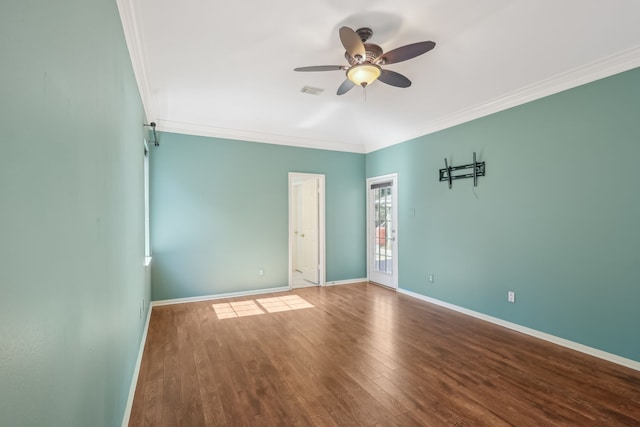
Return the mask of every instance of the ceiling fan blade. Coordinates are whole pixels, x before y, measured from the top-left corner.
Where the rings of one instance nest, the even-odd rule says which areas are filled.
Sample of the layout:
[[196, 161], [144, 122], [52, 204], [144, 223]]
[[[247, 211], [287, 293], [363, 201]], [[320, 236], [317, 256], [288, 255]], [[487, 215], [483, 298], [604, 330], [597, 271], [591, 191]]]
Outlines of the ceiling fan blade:
[[341, 70], [345, 70], [347, 67], [343, 66], [333, 65], [325, 65], [323, 66], [312, 66], [295, 68], [294, 71], [305, 72], [327, 71]]
[[364, 45], [359, 36], [354, 30], [345, 26], [340, 28], [339, 33], [340, 39], [347, 52], [354, 58], [358, 59], [357, 56], [361, 58], [365, 58], [366, 54], [366, 50]]
[[424, 42], [419, 42], [407, 45], [397, 48], [385, 53], [375, 60], [377, 64], [379, 60], [383, 64], [391, 64], [401, 62], [421, 55], [431, 50], [435, 47], [435, 43], [431, 41], [426, 41]]
[[389, 85], [397, 87], [404, 88], [411, 86], [412, 82], [406, 77], [396, 72], [388, 70], [383, 70], [377, 79]]
[[337, 91], [337, 95], [342, 95], [347, 92], [356, 85], [349, 79], [346, 79], [340, 86]]

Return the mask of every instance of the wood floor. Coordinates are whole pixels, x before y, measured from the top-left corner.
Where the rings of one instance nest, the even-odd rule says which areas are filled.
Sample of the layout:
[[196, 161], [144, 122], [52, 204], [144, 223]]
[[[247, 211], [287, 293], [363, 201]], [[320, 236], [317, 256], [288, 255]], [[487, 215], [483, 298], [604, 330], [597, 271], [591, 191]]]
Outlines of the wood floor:
[[[129, 426], [477, 426], [635, 426], [640, 426], [640, 373], [375, 286], [366, 284], [299, 289], [294, 292], [157, 307], [153, 309]], [[256, 304], [264, 314], [219, 319], [212, 305], [232, 301], [245, 301], [292, 294], [299, 296], [315, 307], [268, 313], [269, 304]]]

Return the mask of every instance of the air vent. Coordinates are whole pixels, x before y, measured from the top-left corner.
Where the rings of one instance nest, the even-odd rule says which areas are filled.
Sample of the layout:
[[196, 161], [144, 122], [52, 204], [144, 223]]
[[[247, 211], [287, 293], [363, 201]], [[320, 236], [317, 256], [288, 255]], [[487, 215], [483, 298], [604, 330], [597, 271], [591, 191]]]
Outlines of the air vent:
[[303, 93], [314, 95], [320, 95], [324, 90], [325, 89], [311, 87], [307, 86], [304, 86], [301, 90], [302, 94]]

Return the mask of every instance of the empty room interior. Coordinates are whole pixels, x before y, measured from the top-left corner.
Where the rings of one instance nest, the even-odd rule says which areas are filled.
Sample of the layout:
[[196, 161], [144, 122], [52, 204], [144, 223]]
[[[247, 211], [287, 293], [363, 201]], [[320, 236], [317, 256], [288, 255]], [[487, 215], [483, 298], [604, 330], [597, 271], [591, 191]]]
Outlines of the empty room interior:
[[25, 0], [0, 4], [0, 426], [375, 426], [640, 425], [640, 25], [640, 2], [629, 0], [488, 0], [315, 1], [157, 2], [150, 0]]

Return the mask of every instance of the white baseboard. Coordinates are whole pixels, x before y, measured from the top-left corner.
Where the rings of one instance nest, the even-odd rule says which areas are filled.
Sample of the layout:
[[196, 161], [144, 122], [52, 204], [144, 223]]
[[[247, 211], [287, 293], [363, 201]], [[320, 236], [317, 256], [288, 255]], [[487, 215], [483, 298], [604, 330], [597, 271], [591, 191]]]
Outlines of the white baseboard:
[[122, 427], [128, 427], [130, 419], [134, 398], [139, 374], [147, 336], [150, 320], [152, 310], [152, 306], [149, 305], [142, 335], [137, 358], [132, 377], [128, 398], [126, 404], [122, 423]]
[[510, 329], [580, 352], [614, 363], [639, 371], [640, 371], [640, 362], [629, 359], [588, 346], [562, 338], [533, 329], [510, 322], [478, 312], [438, 300], [427, 296], [403, 289], [399, 288], [398, 292], [417, 299], [427, 302], [489, 322]]
[[[204, 301], [221, 299], [245, 296], [259, 295], [267, 293], [282, 292], [290, 291], [291, 289], [287, 286], [264, 289], [236, 292], [201, 296], [171, 299], [154, 301], [150, 302], [152, 307], [159, 306]], [[337, 281], [328, 281], [324, 283], [324, 286], [335, 286], [367, 282], [368, 278], [359, 278], [357, 279], [353, 279]], [[315, 285], [309, 286], [314, 288]]]
[[153, 307], [167, 305], [195, 302], [213, 300], [236, 297], [258, 295], [267, 293], [282, 292], [288, 291], [290, 290], [288, 286], [280, 287], [247, 291], [226, 293], [192, 297], [181, 298], [164, 300], [152, 301], [151, 306]]
[[291, 290], [301, 289], [310, 288], [314, 288], [319, 286], [318, 284], [314, 283], [306, 283], [304, 284], [296, 284], [296, 285], [291, 287]]
[[325, 282], [325, 286], [335, 286], [353, 284], [357, 283], [368, 282], [368, 278], [357, 278], [359, 279], [354, 279], [335, 281], [329, 281]]

